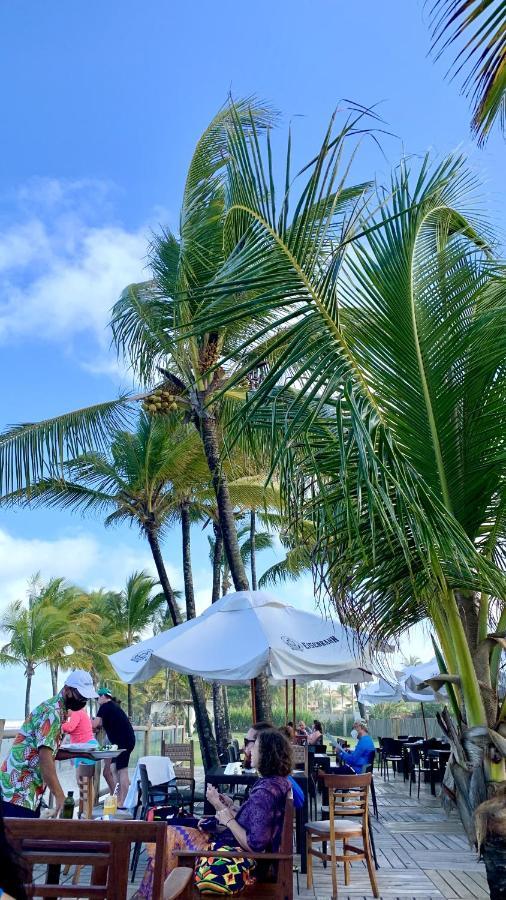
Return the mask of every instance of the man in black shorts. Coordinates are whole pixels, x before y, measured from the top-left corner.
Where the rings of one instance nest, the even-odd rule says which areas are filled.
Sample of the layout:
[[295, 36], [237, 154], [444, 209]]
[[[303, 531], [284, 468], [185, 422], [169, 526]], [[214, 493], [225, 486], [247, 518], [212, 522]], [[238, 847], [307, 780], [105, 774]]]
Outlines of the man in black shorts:
[[[135, 734], [127, 716], [115, 700], [108, 689], [103, 688], [98, 690], [98, 714], [92, 723], [94, 731], [103, 726], [109, 742], [116, 745], [123, 750], [113, 761], [107, 759], [104, 764], [104, 777], [109, 787], [111, 793], [114, 793], [116, 782], [119, 780], [118, 806], [122, 807], [128, 791], [129, 783], [128, 767], [130, 755], [135, 746]], [[115, 769], [115, 775], [112, 771], [111, 762]]]

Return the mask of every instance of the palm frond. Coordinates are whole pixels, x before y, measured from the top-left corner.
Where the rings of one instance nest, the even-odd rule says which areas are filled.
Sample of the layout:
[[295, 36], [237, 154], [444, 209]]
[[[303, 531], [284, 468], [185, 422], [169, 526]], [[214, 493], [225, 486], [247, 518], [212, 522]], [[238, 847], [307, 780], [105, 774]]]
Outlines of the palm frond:
[[11, 426], [0, 435], [0, 492], [5, 495], [21, 488], [28, 488], [42, 478], [62, 476], [65, 463], [83, 453], [96, 448], [102, 449], [108, 445], [112, 431], [126, 425], [130, 418], [131, 398], [126, 394], [118, 399], [68, 413], [36, 423], [29, 423]]
[[454, 78], [467, 69], [467, 73], [463, 85], [463, 92], [472, 99], [473, 107], [472, 129], [477, 134], [479, 143], [483, 144], [487, 139], [495, 122], [499, 121], [503, 132], [506, 122], [506, 5], [504, 0], [436, 0], [432, 0], [432, 30], [433, 48], [438, 58], [456, 43], [458, 49], [450, 71]]

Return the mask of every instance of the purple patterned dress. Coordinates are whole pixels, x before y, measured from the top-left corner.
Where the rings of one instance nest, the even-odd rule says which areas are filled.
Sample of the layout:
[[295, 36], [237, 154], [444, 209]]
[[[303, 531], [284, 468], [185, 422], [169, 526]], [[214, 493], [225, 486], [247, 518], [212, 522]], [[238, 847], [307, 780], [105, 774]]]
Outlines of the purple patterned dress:
[[[258, 779], [252, 787], [248, 798], [240, 808], [235, 819], [246, 831], [248, 846], [255, 852], [277, 852], [281, 841], [286, 801], [292, 786], [286, 777], [272, 776]], [[169, 825], [167, 831], [167, 853], [165, 871], [166, 876], [176, 867], [175, 850], [203, 851], [223, 846], [238, 847], [237, 839], [228, 828], [211, 836], [195, 828]], [[151, 900], [152, 894], [153, 859], [154, 845], [148, 845], [148, 862], [141, 885], [132, 900]]]

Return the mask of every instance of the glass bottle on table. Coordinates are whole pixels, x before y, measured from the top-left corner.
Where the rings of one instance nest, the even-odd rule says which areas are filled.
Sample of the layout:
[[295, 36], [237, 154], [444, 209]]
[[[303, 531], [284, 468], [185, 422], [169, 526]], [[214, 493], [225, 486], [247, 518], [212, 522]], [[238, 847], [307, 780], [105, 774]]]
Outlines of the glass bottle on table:
[[69, 791], [64, 801], [61, 817], [65, 819], [72, 819], [74, 814], [75, 802], [73, 794], [73, 791]]

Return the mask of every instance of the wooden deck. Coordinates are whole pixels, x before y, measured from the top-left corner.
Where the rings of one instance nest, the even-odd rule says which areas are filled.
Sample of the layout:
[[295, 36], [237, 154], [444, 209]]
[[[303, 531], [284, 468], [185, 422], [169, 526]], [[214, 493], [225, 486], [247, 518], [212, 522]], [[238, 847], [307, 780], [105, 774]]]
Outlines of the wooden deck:
[[[416, 798], [416, 790], [410, 800], [407, 785], [400, 776], [385, 783], [376, 772], [375, 781], [379, 810], [379, 820], [371, 819], [379, 865], [377, 876], [380, 894], [383, 900], [482, 900], [489, 897], [484, 865], [477, 860], [475, 853], [471, 850], [456, 814], [448, 818], [441, 808], [440, 800], [431, 796], [428, 785], [422, 787], [420, 802]], [[363, 863], [355, 863], [351, 870], [351, 884], [345, 888], [342, 866], [338, 868], [339, 900], [373, 900], [366, 868]], [[330, 868], [324, 869], [320, 860], [314, 860], [314, 888], [308, 891], [305, 876], [299, 875], [299, 900], [331, 900]], [[141, 880], [145, 865], [145, 855], [141, 854], [135, 884], [130, 886], [129, 897], [133, 896]], [[297, 897], [297, 879], [294, 874], [294, 897]], [[293, 863], [300, 862], [296, 856]]]
[[[379, 820], [371, 819], [380, 869], [377, 876], [380, 895], [383, 900], [484, 900], [489, 897], [484, 865], [477, 860], [476, 855], [469, 844], [455, 812], [448, 818], [441, 808], [440, 799], [430, 796], [429, 786], [422, 786], [420, 800], [416, 800], [416, 789], [409, 799], [409, 787], [400, 776], [387, 782], [375, 773], [375, 781], [379, 810]], [[338, 868], [339, 900], [373, 900], [366, 868], [362, 862], [352, 865], [350, 886], [345, 887], [342, 866]], [[299, 875], [299, 900], [331, 900], [330, 870], [315, 859], [313, 889], [307, 890], [305, 876]], [[140, 881], [144, 865], [141, 857], [136, 883]], [[294, 875], [294, 897], [297, 897], [296, 880]], [[131, 895], [137, 887], [132, 885]]]

